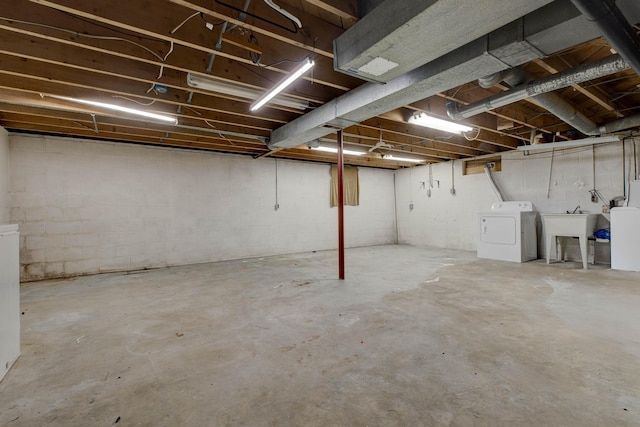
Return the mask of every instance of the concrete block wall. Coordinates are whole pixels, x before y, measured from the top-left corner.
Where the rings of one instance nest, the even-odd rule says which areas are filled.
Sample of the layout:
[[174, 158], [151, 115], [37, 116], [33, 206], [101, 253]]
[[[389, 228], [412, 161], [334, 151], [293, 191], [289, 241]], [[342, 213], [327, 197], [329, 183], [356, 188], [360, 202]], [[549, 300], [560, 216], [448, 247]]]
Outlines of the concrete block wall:
[[4, 224], [9, 222], [9, 202], [8, 191], [9, 169], [9, 137], [8, 133], [4, 128], [0, 127], [0, 224]]
[[[434, 188], [431, 189], [431, 197], [428, 196], [429, 184], [429, 166], [419, 166], [396, 171], [396, 183], [398, 227], [398, 243], [468, 250], [475, 250], [476, 213], [496, 200], [486, 182], [474, 176], [462, 176], [462, 162], [457, 161], [430, 165]], [[451, 194], [451, 188], [455, 189], [455, 195]]]
[[[515, 151], [504, 153], [502, 157], [502, 171], [494, 174], [496, 182], [501, 189], [506, 200], [531, 200], [538, 212], [565, 212], [579, 205], [584, 212], [602, 213], [602, 202], [591, 203], [589, 191], [594, 188], [593, 173], [595, 168], [595, 187], [607, 201], [624, 193], [623, 174], [622, 143], [617, 143], [555, 152], [551, 163], [551, 152], [527, 154]], [[431, 197], [427, 197], [429, 177], [429, 166], [422, 166], [396, 171], [396, 183], [399, 243], [403, 243], [469, 250], [475, 250], [477, 238], [477, 213], [490, 210], [491, 205], [498, 201], [485, 174], [462, 175], [462, 161], [456, 161], [454, 170], [455, 196], [449, 193], [452, 185], [451, 162], [431, 165], [435, 188], [431, 189]], [[633, 142], [628, 140], [626, 154], [627, 178], [634, 178]], [[596, 257], [598, 261], [609, 262], [607, 245], [599, 247]], [[538, 220], [539, 246], [539, 257], [545, 256], [541, 224]], [[606, 219], [601, 217], [597, 226], [604, 228], [608, 226]], [[414, 210], [409, 210], [409, 202], [413, 201]]]
[[[112, 271], [128, 270], [335, 248], [337, 244], [337, 211], [329, 207], [330, 165], [277, 160], [279, 210], [274, 209], [276, 193], [276, 159], [255, 159], [250, 157], [51, 137], [10, 134], [10, 220], [20, 225], [22, 280], [28, 280]], [[346, 246], [357, 246], [393, 243], [395, 236], [393, 171], [360, 168], [360, 206], [345, 208]]]

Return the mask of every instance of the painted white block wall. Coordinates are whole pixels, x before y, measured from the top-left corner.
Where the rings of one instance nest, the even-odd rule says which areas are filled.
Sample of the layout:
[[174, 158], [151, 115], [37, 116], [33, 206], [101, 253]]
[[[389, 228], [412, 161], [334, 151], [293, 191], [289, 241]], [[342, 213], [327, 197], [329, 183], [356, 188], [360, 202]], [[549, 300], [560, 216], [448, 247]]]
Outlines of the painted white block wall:
[[[477, 213], [490, 210], [491, 205], [499, 200], [490, 187], [486, 174], [462, 175], [462, 161], [456, 161], [454, 170], [455, 196], [449, 193], [452, 186], [451, 162], [431, 165], [434, 185], [428, 198], [429, 166], [422, 166], [396, 171], [396, 181], [399, 243], [469, 250], [476, 250], [477, 230]], [[595, 186], [607, 201], [623, 194], [623, 176], [622, 143], [606, 145], [569, 150], [555, 152], [551, 170], [551, 153], [528, 154], [516, 151], [504, 153], [502, 157], [502, 171], [494, 174], [498, 186], [502, 189], [506, 200], [531, 200], [538, 212], [564, 212], [580, 205], [582, 210], [594, 213], [602, 213], [602, 202], [591, 203], [589, 191], [594, 187], [593, 181], [594, 157], [595, 152]], [[634, 174], [632, 142], [627, 142], [626, 168], [628, 177]], [[608, 262], [607, 245], [598, 248], [596, 259], [602, 262]], [[544, 257], [541, 227], [539, 223], [539, 256]], [[608, 222], [602, 216], [597, 227], [608, 227]], [[413, 201], [414, 209], [409, 211], [409, 204]]]
[[9, 168], [9, 134], [4, 128], [0, 127], [0, 224], [5, 224], [9, 222], [9, 205], [8, 190]]
[[[337, 242], [337, 211], [329, 207], [330, 165], [278, 160], [278, 210], [274, 210], [276, 160], [268, 158], [255, 160], [250, 157], [51, 137], [10, 134], [10, 191], [11, 221], [20, 224], [22, 280], [205, 262], [336, 248]], [[393, 243], [395, 239], [393, 171], [360, 168], [360, 206], [345, 208], [346, 245], [350, 247]]]

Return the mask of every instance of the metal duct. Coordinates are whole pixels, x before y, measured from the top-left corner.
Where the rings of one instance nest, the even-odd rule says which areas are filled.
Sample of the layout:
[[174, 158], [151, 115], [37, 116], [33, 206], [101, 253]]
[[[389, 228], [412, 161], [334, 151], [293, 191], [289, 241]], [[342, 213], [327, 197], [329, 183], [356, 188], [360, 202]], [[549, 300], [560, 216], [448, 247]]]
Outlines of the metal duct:
[[640, 114], [635, 115], [618, 119], [605, 124], [599, 127], [599, 133], [603, 134], [606, 133], [613, 133], [631, 128], [640, 127]]
[[373, 9], [334, 41], [334, 68], [338, 71], [367, 80], [384, 83], [393, 79], [464, 45], [552, 2], [552, 0], [512, 0], [504, 2], [496, 9], [494, 0], [475, 0], [471, 1], [449, 0], [386, 0]]
[[614, 0], [571, 0], [577, 9], [590, 21], [597, 26], [609, 43], [630, 65], [639, 76], [640, 74], [640, 42], [633, 28], [617, 6]]
[[496, 184], [495, 181], [494, 177], [491, 170], [493, 166], [492, 167], [490, 163], [488, 163], [484, 165], [484, 171], [488, 178], [491, 187], [495, 193], [499, 201], [502, 202], [504, 201], [504, 198], [502, 194]]
[[[569, 0], [557, 0], [534, 12], [414, 70], [400, 76], [383, 85], [367, 83], [272, 131], [268, 146], [272, 149], [277, 147], [290, 148], [333, 133], [337, 130], [439, 93], [489, 74], [521, 65], [535, 58], [539, 58], [600, 36], [600, 32], [585, 19]], [[618, 0], [619, 6], [631, 21], [640, 20], [640, 3], [636, 0]], [[438, 34], [431, 34], [426, 37], [425, 43]]]
[[[533, 96], [531, 98], [543, 108], [581, 132], [586, 135], [595, 135], [599, 134], [597, 126], [594, 122], [578, 111], [574, 105], [565, 100], [557, 94], [553, 92], [548, 92]], [[513, 87], [517, 86], [533, 79], [523, 70], [519, 68], [505, 74], [504, 81]]]
[[506, 70], [486, 76], [482, 77], [478, 79], [478, 84], [483, 88], [487, 89], [492, 87], [505, 80], [506, 77], [513, 73], [515, 69], [509, 69], [511, 70]]
[[612, 56], [541, 79], [517, 86], [513, 89], [487, 98], [481, 101], [464, 106], [452, 101], [447, 102], [447, 113], [453, 120], [459, 120], [531, 97], [541, 104], [546, 109], [584, 133], [589, 135], [600, 134], [598, 128], [594, 123], [579, 112], [571, 105], [555, 94], [550, 94], [549, 92], [625, 70], [629, 68], [629, 64], [617, 54]]

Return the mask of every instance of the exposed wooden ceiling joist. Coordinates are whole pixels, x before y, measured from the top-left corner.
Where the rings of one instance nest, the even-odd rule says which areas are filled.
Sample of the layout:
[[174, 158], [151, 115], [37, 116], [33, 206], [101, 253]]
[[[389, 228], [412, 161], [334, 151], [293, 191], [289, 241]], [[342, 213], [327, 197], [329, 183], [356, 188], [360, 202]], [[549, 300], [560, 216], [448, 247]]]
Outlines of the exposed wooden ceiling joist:
[[[10, 130], [36, 132], [179, 147], [204, 149], [240, 154], [331, 162], [336, 156], [301, 147], [270, 152], [265, 144], [271, 131], [365, 83], [333, 69], [333, 40], [358, 22], [358, 0], [278, 0], [284, 8], [302, 21], [301, 29], [261, 1], [251, 0], [245, 16], [239, 14], [245, 0], [159, 0], [151, 8], [146, 0], [130, 0], [126, 2], [70, 0], [4, 0], [0, 20], [0, 124]], [[572, 139], [582, 136], [570, 126], [526, 99], [464, 120], [475, 129], [463, 137], [407, 124], [409, 115], [420, 110], [447, 119], [445, 99], [468, 105], [508, 88], [503, 85], [483, 90], [473, 81], [445, 92], [345, 127], [345, 142], [352, 147], [372, 153], [359, 157], [347, 156], [346, 163], [394, 169], [411, 165], [380, 158], [383, 153], [408, 153], [429, 162], [469, 158], [512, 149], [530, 140], [532, 130], [557, 138]], [[558, 91], [560, 95], [597, 123], [640, 112], [640, 78], [630, 71]], [[248, 111], [253, 100], [188, 86], [187, 73], [204, 77], [213, 76], [228, 83], [265, 91], [308, 55], [315, 59], [315, 68], [285, 91], [289, 97], [311, 102], [306, 111], [271, 104], [255, 113]], [[523, 65], [537, 79], [611, 54], [607, 42], [599, 38]], [[98, 100], [175, 115], [180, 125], [174, 127], [142, 121], [84, 106], [75, 105], [50, 96]]]

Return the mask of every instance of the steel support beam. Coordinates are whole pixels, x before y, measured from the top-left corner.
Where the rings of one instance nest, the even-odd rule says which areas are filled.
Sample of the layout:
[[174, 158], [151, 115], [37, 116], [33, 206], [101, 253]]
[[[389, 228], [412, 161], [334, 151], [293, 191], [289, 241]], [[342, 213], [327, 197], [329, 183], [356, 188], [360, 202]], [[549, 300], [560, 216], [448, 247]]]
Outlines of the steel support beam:
[[337, 133], [338, 157], [337, 165], [338, 189], [338, 250], [338, 273], [340, 281], [345, 279], [345, 262], [344, 260], [345, 256], [344, 233], [344, 189], [343, 174], [344, 168], [343, 145], [343, 131], [339, 130]]

